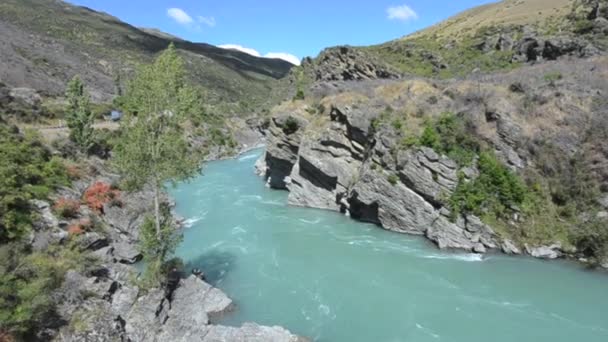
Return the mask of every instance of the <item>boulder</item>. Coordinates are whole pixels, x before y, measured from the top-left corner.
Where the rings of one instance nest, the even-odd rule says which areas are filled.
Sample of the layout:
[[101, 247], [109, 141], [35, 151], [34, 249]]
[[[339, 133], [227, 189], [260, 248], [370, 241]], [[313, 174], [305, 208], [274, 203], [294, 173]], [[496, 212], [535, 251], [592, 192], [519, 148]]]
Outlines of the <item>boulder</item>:
[[543, 259], [556, 259], [562, 256], [561, 248], [561, 244], [557, 243], [550, 246], [531, 247], [527, 245], [525, 245], [526, 252], [533, 257]]
[[79, 245], [86, 250], [90, 250], [95, 251], [108, 246], [109, 242], [107, 238], [98, 233], [94, 232], [87, 232], [81, 236], [78, 240]]
[[113, 244], [114, 250], [113, 254], [117, 261], [122, 263], [129, 264], [133, 264], [141, 260], [142, 256], [137, 247], [134, 243], [129, 242], [125, 241], [121, 241]]
[[517, 255], [521, 254], [521, 250], [510, 240], [504, 240], [501, 246], [502, 251], [506, 254], [510, 254]]
[[171, 319], [177, 319], [181, 322], [189, 322], [193, 325], [207, 324], [210, 318], [213, 319], [218, 318], [233, 309], [234, 306], [231, 299], [226, 296], [222, 291], [206, 283], [196, 276], [192, 275], [186, 279], [181, 280], [179, 285], [173, 294], [171, 304], [171, 310], [169, 314]]
[[31, 106], [36, 106], [40, 104], [42, 100], [41, 96], [38, 93], [35, 89], [27, 88], [14, 88], [10, 90], [10, 96], [15, 99], [19, 100]]

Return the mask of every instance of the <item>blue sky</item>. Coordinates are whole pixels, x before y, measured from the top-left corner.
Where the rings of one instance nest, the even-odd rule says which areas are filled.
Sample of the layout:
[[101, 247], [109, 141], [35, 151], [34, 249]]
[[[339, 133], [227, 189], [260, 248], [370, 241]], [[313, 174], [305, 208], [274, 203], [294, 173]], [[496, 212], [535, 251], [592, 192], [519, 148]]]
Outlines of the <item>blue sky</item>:
[[382, 43], [408, 34], [438, 22], [468, 8], [493, 1], [490, 0], [379, 0], [367, 1], [321, 0], [293, 1], [287, 0], [102, 0], [68, 0], [73, 3], [109, 13], [132, 25], [140, 27], [153, 27], [189, 40], [217, 45], [232, 44], [251, 49], [253, 54], [286, 57], [293, 55], [300, 59], [306, 56], [315, 56], [325, 47], [345, 44], [354, 45], [368, 45]]

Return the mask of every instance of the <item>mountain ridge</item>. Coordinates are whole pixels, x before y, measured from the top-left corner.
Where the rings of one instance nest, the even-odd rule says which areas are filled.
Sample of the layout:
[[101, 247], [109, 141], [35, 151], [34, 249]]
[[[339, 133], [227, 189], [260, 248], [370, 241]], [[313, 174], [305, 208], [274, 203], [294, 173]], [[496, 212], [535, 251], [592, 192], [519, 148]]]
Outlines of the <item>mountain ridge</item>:
[[[0, 5], [0, 44], [4, 47], [0, 53], [0, 79], [9, 86], [33, 88], [51, 96], [62, 95], [66, 81], [76, 74], [80, 74], [87, 83], [95, 101], [109, 101], [116, 94], [114, 78], [119, 74], [130, 75], [140, 62], [151, 61], [153, 57], [171, 43], [175, 44], [185, 58], [193, 81], [204, 88], [209, 103], [220, 106], [220, 111], [236, 113], [250, 111], [257, 108], [268, 108], [284, 96], [273, 92], [275, 82], [286, 75], [293, 65], [284, 60], [260, 58], [237, 51], [226, 50], [209, 44], [191, 42], [154, 30], [137, 28], [108, 14], [57, 0], [5, 0]], [[241, 101], [250, 101], [246, 105]]]

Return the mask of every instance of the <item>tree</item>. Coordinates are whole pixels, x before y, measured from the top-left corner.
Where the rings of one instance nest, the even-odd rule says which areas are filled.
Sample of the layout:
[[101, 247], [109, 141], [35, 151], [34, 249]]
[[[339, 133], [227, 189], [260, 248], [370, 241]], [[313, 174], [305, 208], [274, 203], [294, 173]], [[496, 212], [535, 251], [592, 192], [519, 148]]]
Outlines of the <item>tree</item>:
[[86, 153], [93, 144], [93, 133], [94, 115], [91, 110], [90, 105], [90, 99], [89, 94], [84, 90], [84, 85], [78, 76], [75, 76], [68, 84], [66, 91], [66, 95], [68, 102], [68, 109], [66, 116], [67, 125], [70, 130], [70, 139], [77, 144], [81, 151]]
[[[171, 221], [166, 219], [167, 212], [161, 208], [161, 193], [167, 182], [174, 182], [187, 179], [199, 172], [202, 159], [199, 154], [189, 149], [182, 124], [202, 109], [200, 98], [192, 87], [187, 84], [182, 60], [178, 55], [174, 46], [170, 45], [151, 65], [145, 65], [140, 68], [134, 78], [129, 82], [123, 99], [125, 114], [121, 123], [122, 133], [114, 152], [116, 165], [124, 177], [127, 189], [141, 189], [147, 185], [152, 186], [154, 201], [154, 214], [152, 219], [155, 242], [148, 239], [143, 243], [142, 254], [157, 263], [162, 263], [174, 251], [175, 243], [166, 233]], [[144, 224], [141, 229], [146, 237], [148, 227]]]

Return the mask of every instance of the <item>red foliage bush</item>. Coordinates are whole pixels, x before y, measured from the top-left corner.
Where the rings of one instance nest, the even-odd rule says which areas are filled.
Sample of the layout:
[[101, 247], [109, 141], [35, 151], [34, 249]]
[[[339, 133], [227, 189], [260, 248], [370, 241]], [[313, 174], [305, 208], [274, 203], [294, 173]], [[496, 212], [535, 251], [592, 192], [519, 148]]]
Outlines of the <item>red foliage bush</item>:
[[83, 233], [84, 233], [84, 229], [82, 227], [79, 223], [77, 223], [69, 226], [67, 231], [70, 236], [75, 235], [79, 235]]
[[55, 202], [53, 208], [56, 213], [63, 218], [72, 218], [76, 217], [79, 213], [80, 208], [80, 204], [78, 201], [66, 198], [61, 198]]
[[90, 209], [95, 211], [100, 214], [103, 214], [103, 209], [106, 204], [113, 202], [119, 204], [120, 202], [119, 197], [121, 192], [113, 188], [108, 184], [103, 182], [96, 182], [85, 191], [84, 196], [84, 200], [87, 205]]

